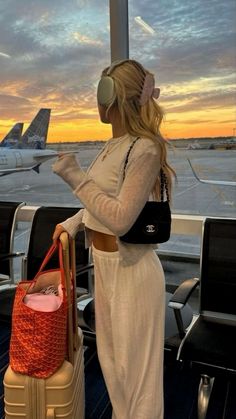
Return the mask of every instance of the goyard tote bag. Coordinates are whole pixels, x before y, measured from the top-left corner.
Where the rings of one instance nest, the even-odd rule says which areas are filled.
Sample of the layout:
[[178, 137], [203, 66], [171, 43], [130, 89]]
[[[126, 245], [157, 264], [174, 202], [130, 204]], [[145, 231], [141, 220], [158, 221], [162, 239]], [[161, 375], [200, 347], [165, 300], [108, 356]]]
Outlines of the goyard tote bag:
[[[12, 319], [12, 331], [10, 345], [10, 365], [14, 371], [34, 377], [39, 378], [46, 378], [50, 376], [58, 369], [65, 359], [66, 353], [67, 325], [67, 300], [65, 284], [65, 275], [62, 256], [62, 247], [60, 241], [56, 245], [52, 245], [48, 251], [44, 260], [33, 281], [22, 281], [18, 283], [14, 301]], [[44, 269], [55, 251], [59, 253], [59, 265], [58, 269], [48, 270]]]

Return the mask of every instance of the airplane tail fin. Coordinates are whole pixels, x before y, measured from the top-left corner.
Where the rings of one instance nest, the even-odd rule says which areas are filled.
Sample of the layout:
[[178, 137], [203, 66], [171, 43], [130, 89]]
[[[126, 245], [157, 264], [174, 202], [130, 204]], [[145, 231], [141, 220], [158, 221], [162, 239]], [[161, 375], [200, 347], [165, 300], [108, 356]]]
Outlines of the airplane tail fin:
[[16, 148], [18, 147], [18, 143], [20, 139], [22, 132], [24, 123], [16, 123], [9, 132], [3, 139], [0, 144], [0, 147]]
[[26, 148], [31, 149], [45, 149], [46, 145], [48, 130], [51, 109], [40, 109], [39, 111], [25, 132], [21, 138], [19, 144], [19, 148], [26, 149]]

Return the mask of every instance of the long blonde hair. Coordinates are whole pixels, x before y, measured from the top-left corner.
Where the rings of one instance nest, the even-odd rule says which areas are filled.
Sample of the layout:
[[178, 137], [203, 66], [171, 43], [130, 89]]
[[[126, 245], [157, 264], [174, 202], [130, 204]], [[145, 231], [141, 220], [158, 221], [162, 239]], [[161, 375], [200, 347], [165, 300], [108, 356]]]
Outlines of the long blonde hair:
[[[154, 142], [159, 151], [161, 167], [166, 177], [169, 191], [169, 196], [171, 196], [172, 176], [176, 176], [173, 168], [167, 163], [167, 142], [162, 136], [160, 132], [160, 126], [163, 119], [163, 112], [156, 100], [150, 97], [145, 104], [140, 105], [140, 100], [146, 75], [151, 73], [135, 60], [125, 60], [113, 66], [108, 67], [103, 71], [102, 76], [108, 75], [113, 79], [114, 85], [114, 95], [107, 109], [107, 116], [112, 106], [117, 106], [121, 119], [122, 125], [131, 136], [137, 136], [149, 138]], [[154, 193], [159, 199], [160, 195], [160, 176], [158, 178], [154, 188]]]

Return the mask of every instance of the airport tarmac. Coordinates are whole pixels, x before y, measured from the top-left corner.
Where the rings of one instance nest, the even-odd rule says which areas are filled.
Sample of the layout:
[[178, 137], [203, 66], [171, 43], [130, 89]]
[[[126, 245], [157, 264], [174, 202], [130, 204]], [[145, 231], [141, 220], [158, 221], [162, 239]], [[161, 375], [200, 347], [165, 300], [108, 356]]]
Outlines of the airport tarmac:
[[[189, 158], [197, 174], [203, 179], [232, 181], [236, 181], [236, 150], [219, 151], [211, 150], [194, 150], [177, 149], [169, 151], [169, 162], [175, 170], [177, 175], [177, 181], [174, 186], [172, 208], [174, 213], [232, 216], [236, 216], [236, 187], [232, 186], [228, 186], [210, 185], [201, 183], [195, 178], [187, 159]], [[30, 205], [56, 205], [77, 206], [79, 203], [78, 199], [73, 196], [69, 187], [56, 175], [51, 170], [51, 165], [55, 159], [51, 159], [40, 166], [40, 173], [38, 174], [33, 171], [27, 172], [14, 173], [6, 176], [0, 177], [0, 192], [1, 200], [21, 200]], [[78, 153], [78, 158], [83, 168], [86, 169], [98, 152], [98, 147], [89, 147], [87, 148], [83, 146]]]
[[[194, 175], [187, 159], [190, 159], [195, 171], [203, 179], [231, 181], [236, 181], [236, 150], [217, 151], [213, 150], [196, 150], [177, 149], [169, 151], [169, 162], [175, 170], [177, 175], [177, 181], [174, 186], [173, 191], [172, 212], [179, 214], [186, 214], [236, 217], [236, 187], [204, 184], [199, 182]], [[27, 205], [68, 206], [79, 206], [80, 202], [72, 193], [70, 188], [55, 174], [51, 170], [53, 159], [41, 164], [39, 175], [33, 171], [8, 175], [0, 178], [0, 200], [5, 201], [24, 201]], [[200, 251], [200, 237], [185, 236], [181, 237], [172, 236], [168, 242], [160, 246], [162, 250], [199, 255]], [[78, 148], [78, 159], [85, 170], [98, 152], [98, 146], [95, 147], [91, 146]], [[22, 225], [17, 231], [15, 241], [17, 250], [25, 250], [29, 229]]]

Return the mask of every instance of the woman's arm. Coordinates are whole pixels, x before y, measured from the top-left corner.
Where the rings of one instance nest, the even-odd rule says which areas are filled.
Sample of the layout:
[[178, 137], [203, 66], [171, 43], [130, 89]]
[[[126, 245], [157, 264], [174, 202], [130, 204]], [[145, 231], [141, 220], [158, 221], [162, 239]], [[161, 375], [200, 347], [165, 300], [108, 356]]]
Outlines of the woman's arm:
[[147, 147], [140, 153], [137, 147], [126, 168], [126, 173], [124, 181], [117, 197], [110, 196], [102, 190], [93, 179], [83, 172], [76, 161], [74, 156], [66, 157], [59, 164], [55, 163], [54, 169], [74, 190], [74, 194], [76, 195], [91, 214], [116, 235], [120, 236], [126, 233], [133, 224], [147, 201], [155, 183], [160, 169], [160, 161], [158, 153], [153, 143], [151, 147]]
[[84, 224], [83, 226], [82, 219], [84, 210], [82, 209], [80, 209], [75, 215], [67, 219], [63, 222], [60, 223], [59, 226], [62, 226], [65, 231], [74, 239], [78, 231], [80, 231], [84, 229]]
[[105, 226], [116, 235], [120, 236], [126, 233], [131, 227], [147, 201], [156, 181], [160, 168], [159, 156], [149, 153], [144, 153], [134, 161], [131, 161], [127, 167], [125, 179], [121, 187], [120, 192], [117, 197], [110, 196], [99, 188], [93, 180], [88, 178], [81, 183], [74, 191], [74, 193], [93, 216], [96, 218]]

